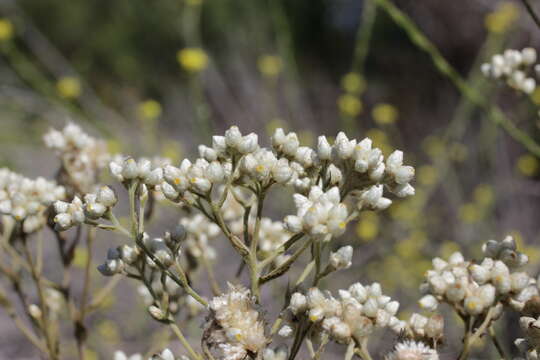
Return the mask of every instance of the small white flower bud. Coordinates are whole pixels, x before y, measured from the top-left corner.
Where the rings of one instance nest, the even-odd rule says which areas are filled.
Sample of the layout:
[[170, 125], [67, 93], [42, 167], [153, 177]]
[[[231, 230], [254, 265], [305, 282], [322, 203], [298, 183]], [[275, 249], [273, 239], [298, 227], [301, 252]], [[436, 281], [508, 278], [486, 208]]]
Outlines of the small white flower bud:
[[152, 305], [148, 307], [148, 311], [153, 318], [159, 321], [164, 320], [165, 316], [165, 313], [155, 305]]
[[477, 315], [483, 312], [483, 306], [484, 302], [476, 296], [467, 296], [469, 297], [465, 298], [464, 307], [466, 312], [471, 315]]
[[419, 302], [419, 306], [423, 309], [427, 310], [428, 311], [434, 311], [436, 310], [438, 306], [438, 302], [436, 298], [432, 295], [426, 295], [420, 299]]
[[307, 309], [307, 299], [303, 294], [296, 292], [298, 293], [293, 293], [291, 297], [289, 307], [294, 314], [296, 315], [303, 312]]
[[287, 216], [286, 216], [284, 220], [285, 226], [290, 232], [294, 233], [298, 233], [302, 231], [303, 226], [301, 218], [297, 216], [291, 215]]
[[214, 161], [208, 166], [207, 171], [207, 175], [209, 181], [213, 183], [219, 184], [219, 183], [223, 182], [225, 175], [223, 168], [219, 162], [215, 161]]
[[285, 141], [282, 146], [282, 151], [287, 155], [291, 156], [295, 156], [298, 148], [299, 146], [299, 141], [297, 137], [296, 133], [290, 132], [292, 133], [287, 134]]
[[367, 316], [373, 318], [377, 316], [378, 306], [377, 300], [374, 300], [376, 299], [370, 297], [367, 300], [364, 304], [363, 308], [362, 309], [363, 313]]
[[99, 190], [97, 194], [96, 201], [107, 207], [111, 207], [115, 205], [117, 202], [117, 198], [115, 193], [114, 190], [107, 186], [102, 186]]
[[96, 203], [88, 203], [85, 208], [87, 216], [92, 219], [97, 219], [102, 217], [105, 213], [107, 209], [107, 207], [100, 203], [94, 202]]
[[144, 183], [150, 186], [156, 186], [160, 184], [163, 180], [163, 169], [161, 168], [156, 168], [147, 174], [147, 176], [143, 179]]
[[254, 152], [258, 147], [258, 136], [254, 133], [250, 133], [242, 138], [238, 145], [238, 151], [242, 154], [246, 154]]
[[535, 63], [537, 58], [537, 54], [535, 49], [533, 48], [527, 47], [529, 48], [525, 48], [521, 51], [522, 59], [523, 63], [526, 65], [531, 65]]
[[319, 136], [318, 139], [317, 150], [317, 154], [320, 160], [330, 160], [331, 158], [332, 148], [329, 143], [326, 137], [324, 136]]
[[351, 262], [353, 253], [353, 249], [351, 245], [342, 247], [336, 252], [331, 253], [330, 258], [330, 263], [333, 268], [337, 270], [347, 269], [351, 266]]
[[225, 133], [225, 142], [227, 146], [231, 147], [236, 149], [242, 140], [242, 135], [238, 127], [236, 126], [231, 126]]
[[286, 325], [279, 330], [278, 335], [282, 337], [286, 338], [292, 335], [293, 331], [293, 330], [290, 326]]
[[128, 180], [136, 178], [139, 174], [139, 171], [138, 166], [136, 162], [133, 158], [128, 158], [130, 159], [125, 160], [122, 166], [122, 172], [121, 174], [124, 179]]
[[42, 316], [42, 312], [40, 308], [35, 304], [30, 304], [28, 307], [28, 311], [31, 316], [35, 319], [40, 319]]

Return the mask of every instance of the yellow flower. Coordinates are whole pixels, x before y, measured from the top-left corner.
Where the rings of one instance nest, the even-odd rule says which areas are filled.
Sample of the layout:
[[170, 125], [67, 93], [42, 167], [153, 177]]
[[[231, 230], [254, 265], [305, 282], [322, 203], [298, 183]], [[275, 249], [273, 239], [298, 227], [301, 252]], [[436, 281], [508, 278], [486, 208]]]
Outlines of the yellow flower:
[[462, 221], [469, 224], [477, 222], [481, 220], [482, 216], [482, 212], [481, 210], [476, 204], [472, 203], [467, 203], [463, 205], [462, 205], [460, 209], [459, 210], [459, 216]]
[[445, 152], [445, 146], [443, 141], [437, 137], [435, 136], [427, 136], [424, 140], [422, 144], [422, 146], [424, 150], [430, 157], [435, 158], [439, 157], [439, 156]]
[[146, 100], [138, 105], [138, 113], [141, 118], [146, 120], [146, 119], [150, 120], [158, 118], [161, 114], [162, 110], [161, 106], [157, 101], [153, 100]]
[[450, 241], [446, 241], [444, 242], [443, 242], [439, 250], [439, 252], [442, 258], [445, 259], [449, 258], [452, 254], [458, 251], [460, 251], [459, 245], [455, 242]]
[[530, 96], [532, 101], [533, 101], [535, 105], [540, 106], [540, 87], [537, 87], [534, 91]]
[[85, 267], [88, 260], [88, 253], [87, 249], [78, 247], [75, 250], [74, 260], [73, 261], [73, 265], [76, 267], [83, 268]]
[[428, 186], [428, 185], [432, 185], [436, 183], [438, 179], [438, 173], [437, 169], [433, 166], [429, 165], [424, 165], [418, 168], [417, 178], [420, 184]]
[[530, 154], [525, 154], [518, 158], [516, 166], [518, 171], [522, 174], [526, 176], [534, 176], [538, 171], [540, 167], [539, 160], [534, 156]]
[[376, 105], [372, 111], [372, 115], [376, 123], [380, 125], [384, 125], [391, 124], [395, 123], [398, 117], [398, 113], [397, 108], [390, 104], [382, 103]]
[[110, 320], [104, 320], [97, 326], [97, 330], [101, 337], [112, 343], [117, 343], [120, 339], [120, 335], [119, 329], [115, 322], [114, 322]]
[[258, 60], [258, 67], [263, 76], [270, 78], [275, 77], [279, 75], [282, 69], [282, 61], [280, 57], [276, 55], [262, 55]]
[[174, 163], [180, 160], [181, 159], [182, 151], [182, 147], [180, 143], [176, 141], [170, 140], [169, 141], [165, 141], [162, 146], [161, 153], [163, 157], [171, 159]]
[[122, 151], [122, 144], [116, 139], [115, 139], [112, 138], [107, 140], [107, 149], [110, 153], [114, 154], [123, 152]]
[[77, 98], [81, 95], [82, 91], [82, 87], [79, 79], [75, 77], [71, 76], [66, 76], [59, 79], [56, 85], [57, 90], [60, 96], [67, 99], [73, 99]]
[[338, 106], [341, 113], [347, 116], [351, 117], [355, 117], [359, 115], [362, 111], [363, 107], [361, 100], [357, 97], [353, 95], [347, 94], [343, 94], [338, 99]]
[[457, 142], [454, 142], [449, 145], [449, 156], [453, 161], [460, 162], [464, 161], [467, 157], [468, 155], [468, 150], [467, 146], [461, 143]]
[[347, 73], [342, 79], [341, 83], [344, 90], [349, 93], [353, 94], [357, 94], [359, 95], [365, 91], [366, 87], [366, 83], [364, 79], [360, 74], [356, 73]]
[[377, 214], [373, 212], [367, 212], [363, 213], [356, 227], [356, 232], [359, 238], [367, 242], [374, 239], [378, 235], [379, 229], [379, 218]]
[[204, 70], [208, 65], [208, 57], [206, 53], [202, 49], [198, 48], [185, 48], [178, 51], [177, 54], [177, 59], [181, 67], [185, 70], [189, 72], [195, 73]]
[[492, 204], [495, 196], [494, 193], [492, 186], [488, 184], [479, 184], [475, 189], [473, 195], [476, 202], [480, 205], [484, 206], [488, 206]]
[[3, 18], [5, 19], [0, 19], [0, 41], [5, 41], [9, 40], [13, 37], [14, 27], [13, 29], [13, 25], [10, 20]]
[[371, 128], [373, 129], [369, 129], [366, 133], [366, 136], [372, 140], [374, 146], [380, 148], [384, 155], [389, 155], [393, 149], [390, 145], [390, 142], [388, 137], [386, 133], [383, 131], [377, 128]]
[[519, 16], [519, 10], [516, 5], [510, 2], [505, 2], [500, 4], [494, 12], [488, 14], [485, 19], [485, 25], [488, 31], [498, 34], [506, 32]]

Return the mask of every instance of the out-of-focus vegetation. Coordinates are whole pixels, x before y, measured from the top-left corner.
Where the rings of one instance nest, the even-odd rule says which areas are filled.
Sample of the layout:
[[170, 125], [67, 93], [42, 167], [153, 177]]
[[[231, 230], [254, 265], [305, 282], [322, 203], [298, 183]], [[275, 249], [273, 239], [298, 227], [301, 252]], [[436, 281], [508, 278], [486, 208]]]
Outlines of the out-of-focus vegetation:
[[[415, 298], [405, 297], [418, 286], [434, 255], [447, 256], [458, 248], [472, 256], [484, 240], [511, 232], [534, 264], [540, 262], [540, 200], [540, 159], [529, 142], [540, 142], [539, 120], [540, 90], [526, 98], [483, 78], [478, 67], [491, 55], [509, 47], [539, 46], [540, 32], [517, 1], [394, 1], [429, 40], [404, 28], [381, 1], [329, 1], [137, 0], [93, 1], [15, 0], [0, 2], [0, 163], [32, 175], [54, 172], [52, 155], [35, 150], [45, 129], [73, 120], [107, 139], [112, 150], [147, 156], [157, 153], [178, 162], [210, 135], [236, 123], [244, 130], [270, 133], [279, 126], [299, 131], [305, 144], [312, 145], [319, 133], [333, 134], [343, 129], [353, 138], [371, 137], [387, 156], [395, 148], [406, 150], [417, 170], [416, 196], [397, 203], [385, 214], [365, 213], [346, 238], [359, 248], [356, 266], [346, 272], [350, 280], [376, 280], [413, 310]], [[113, 321], [107, 316], [94, 319], [98, 333], [111, 343], [106, 346], [90, 342], [92, 359], [122, 345], [141, 351], [159, 343], [159, 333], [148, 337], [143, 319], [128, 316], [137, 312], [121, 306], [122, 298], [135, 291], [127, 287], [110, 300], [111, 314], [122, 314]], [[1, 326], [0, 354], [4, 357], [25, 353], [10, 326]], [[499, 107], [509, 121], [529, 139], [510, 134], [484, 102]], [[467, 90], [457, 87], [453, 69], [482, 101], [474, 101]], [[85, 251], [77, 252], [75, 264], [84, 264]]]

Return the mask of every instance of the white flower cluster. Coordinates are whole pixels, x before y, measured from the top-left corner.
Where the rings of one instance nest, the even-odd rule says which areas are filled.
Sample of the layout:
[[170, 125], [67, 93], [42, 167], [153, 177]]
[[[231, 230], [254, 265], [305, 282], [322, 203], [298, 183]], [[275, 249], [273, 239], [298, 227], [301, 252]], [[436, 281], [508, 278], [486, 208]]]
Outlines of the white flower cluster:
[[218, 357], [221, 359], [234, 360], [241, 360], [245, 358], [248, 353], [257, 354], [263, 351], [268, 341], [264, 333], [264, 322], [259, 318], [260, 314], [254, 307], [254, 300], [251, 295], [250, 291], [242, 287], [236, 287], [229, 284], [229, 292], [220, 296], [213, 298], [209, 304], [211, 315], [208, 321], [206, 331], [208, 335], [205, 340], [210, 349], [216, 349], [219, 353]]
[[399, 342], [394, 348], [393, 351], [385, 356], [385, 360], [438, 360], [439, 358], [437, 351], [431, 348], [422, 342], [410, 341]]
[[69, 178], [68, 183], [75, 188], [76, 192], [85, 192], [92, 191], [94, 186], [97, 181], [101, 171], [106, 165], [110, 157], [105, 142], [94, 138], [83, 132], [80, 127], [72, 123], [68, 123], [61, 131], [54, 129], [50, 129], [44, 136], [44, 141], [47, 147], [53, 149], [62, 162], [62, 169], [66, 171]]
[[344, 233], [347, 223], [348, 211], [346, 205], [340, 202], [341, 201], [338, 187], [334, 187], [325, 192], [318, 185], [311, 188], [308, 197], [299, 194], [295, 194], [294, 199], [298, 214], [285, 217], [284, 221], [288, 230], [294, 233], [304, 232], [313, 237], [322, 239], [326, 241], [330, 240], [332, 236], [338, 236]]
[[197, 259], [204, 255], [207, 260], [215, 260], [217, 254], [215, 249], [210, 245], [209, 241], [219, 236], [221, 232], [219, 228], [216, 224], [209, 221], [206, 217], [201, 214], [196, 214], [189, 217], [184, 217], [180, 220], [180, 224], [185, 228], [186, 234], [184, 249], [191, 256]]
[[113, 189], [107, 186], [103, 186], [95, 193], [86, 194], [83, 201], [76, 195], [71, 202], [57, 201], [53, 204], [56, 214], [54, 218], [55, 228], [59, 231], [63, 231], [86, 222], [91, 222], [107, 216], [107, 212], [117, 203], [117, 197]]
[[[505, 79], [507, 84], [511, 87], [519, 91], [529, 94], [535, 90], [536, 86], [536, 82], [534, 78], [528, 76], [527, 74], [535, 63], [537, 59], [537, 54], [535, 49], [531, 48], [525, 48], [521, 51], [512, 49], [505, 50], [503, 54], [498, 54], [494, 55], [489, 63], [482, 63], [481, 70], [485, 76], [497, 79]], [[533, 69], [538, 72], [539, 68], [537, 64]]]
[[138, 180], [143, 184], [151, 188], [152, 188], [162, 183], [163, 179], [163, 169], [160, 165], [165, 161], [160, 158], [155, 159], [154, 161], [146, 158], [142, 158], [137, 161], [129, 157], [125, 158], [121, 156], [116, 156], [109, 164], [109, 169], [112, 176], [122, 183], [134, 180]]
[[0, 214], [6, 215], [11, 217], [16, 221], [22, 223], [22, 230], [27, 234], [39, 230], [47, 221], [45, 213], [48, 207], [58, 200], [65, 198], [65, 188], [56, 184], [54, 181], [49, 181], [42, 177], [35, 179], [30, 179], [16, 173], [12, 172], [6, 168], [0, 168]]
[[435, 310], [439, 302], [446, 302], [453, 306], [463, 315], [476, 315], [484, 313], [491, 307], [497, 305], [501, 302], [517, 310], [521, 310], [527, 301], [533, 296], [539, 294], [536, 285], [536, 281], [524, 272], [512, 271], [520, 265], [524, 265], [527, 261], [526, 257], [516, 252], [515, 242], [510, 236], [500, 243], [491, 240], [483, 247], [486, 257], [478, 264], [465, 261], [462, 254], [458, 252], [454, 253], [447, 261], [437, 258], [433, 259], [433, 269], [428, 271], [426, 275], [426, 280], [421, 287], [421, 291], [426, 294], [420, 301], [420, 305], [427, 310]]
[[293, 294], [288, 308], [298, 317], [305, 314], [311, 322], [316, 323], [336, 341], [342, 343], [347, 343], [353, 338], [357, 340], [367, 337], [377, 328], [388, 327], [392, 328], [402, 325], [395, 316], [399, 308], [399, 302], [391, 300], [389, 296], [383, 295], [380, 284], [374, 283], [367, 287], [359, 283], [355, 283], [346, 290], [339, 290], [339, 299], [334, 298], [329, 292], [324, 293], [317, 288], [310, 288], [305, 296], [298, 292]]
[[422, 340], [426, 341], [429, 343], [435, 343], [443, 337], [444, 325], [444, 319], [441, 315], [437, 314], [427, 317], [417, 313], [413, 313], [407, 322], [402, 322], [402, 326], [396, 328], [393, 330], [399, 330], [399, 333], [404, 333], [409, 339]]

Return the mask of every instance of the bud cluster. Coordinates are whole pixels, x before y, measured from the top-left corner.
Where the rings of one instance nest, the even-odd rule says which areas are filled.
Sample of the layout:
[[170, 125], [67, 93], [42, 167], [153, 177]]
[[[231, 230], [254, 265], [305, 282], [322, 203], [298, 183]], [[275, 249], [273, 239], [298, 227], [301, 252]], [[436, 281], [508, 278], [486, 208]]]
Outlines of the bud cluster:
[[116, 156], [109, 164], [109, 169], [112, 176], [116, 178], [120, 182], [125, 183], [136, 180], [150, 188], [157, 186], [163, 182], [163, 169], [161, 165], [164, 161], [163, 159], [159, 158], [152, 160], [146, 158], [142, 158], [137, 161], [130, 157], [125, 158], [121, 156]]
[[288, 230], [294, 233], [304, 232], [313, 237], [327, 241], [333, 236], [338, 236], [344, 233], [347, 224], [348, 210], [345, 204], [341, 203], [341, 200], [338, 187], [334, 187], [325, 192], [318, 185], [311, 188], [308, 197], [300, 194], [295, 194], [294, 199], [298, 214], [285, 217], [284, 222]]
[[32, 233], [40, 229], [46, 222], [46, 211], [48, 207], [58, 200], [65, 198], [65, 188], [56, 184], [54, 181], [49, 181], [41, 177], [34, 179], [30, 179], [4, 168], [0, 168], [0, 214], [11, 216], [16, 221], [22, 224], [22, 231], [27, 234]]
[[95, 193], [86, 194], [83, 201], [76, 195], [71, 202], [57, 201], [53, 204], [56, 214], [54, 218], [55, 228], [60, 231], [63, 231], [86, 222], [91, 223], [102, 218], [108, 218], [108, 211], [117, 204], [117, 197], [113, 189], [107, 186], [103, 186]]
[[110, 157], [105, 142], [94, 138], [83, 132], [80, 127], [72, 123], [68, 123], [61, 131], [54, 129], [50, 129], [43, 137], [45, 144], [48, 148], [53, 149], [61, 161], [63, 169], [69, 177], [68, 183], [76, 189], [76, 193], [92, 191], [94, 186], [97, 182], [101, 171], [106, 165]]
[[209, 348], [217, 352], [217, 358], [224, 359], [239, 360], [243, 359], [249, 354], [258, 354], [263, 352], [269, 340], [265, 337], [264, 325], [259, 313], [254, 307], [254, 300], [251, 295], [250, 291], [242, 287], [233, 286], [229, 284], [229, 292], [214, 298], [210, 301], [209, 306], [211, 312], [206, 325], [204, 340]]
[[512, 49], [505, 50], [503, 54], [497, 54], [492, 57], [490, 62], [482, 64], [481, 69], [485, 76], [496, 79], [504, 79], [508, 86], [530, 95], [536, 88], [536, 82], [534, 78], [527, 76], [533, 66], [535, 71], [539, 72], [539, 66], [535, 64], [537, 60], [537, 54], [535, 48], [525, 48], [520, 51]]
[[527, 301], [533, 296], [538, 295], [536, 281], [524, 272], [512, 271], [517, 267], [526, 263], [528, 259], [516, 251], [515, 242], [510, 236], [500, 243], [489, 241], [483, 248], [486, 257], [479, 263], [473, 263], [464, 260], [463, 255], [457, 251], [447, 261], [437, 258], [433, 259], [433, 269], [428, 271], [426, 275], [426, 280], [421, 287], [421, 291], [426, 294], [420, 301], [420, 305], [427, 310], [435, 310], [439, 302], [445, 302], [451, 305], [463, 316], [484, 314], [489, 308], [496, 306], [500, 312], [500, 304], [508, 305], [517, 310], [521, 310]]
[[297, 292], [293, 294], [290, 301], [289, 308], [296, 317], [306, 316], [310, 322], [314, 323], [327, 333], [336, 341], [340, 343], [349, 343], [352, 337], [358, 341], [370, 335], [376, 328], [395, 327], [401, 323], [395, 316], [399, 308], [399, 302], [391, 300], [389, 296], [383, 295], [380, 284], [374, 283], [366, 287], [359, 283], [355, 283], [346, 290], [339, 290], [339, 299], [335, 298], [328, 292], [323, 292], [317, 288], [310, 288], [306, 295]]

